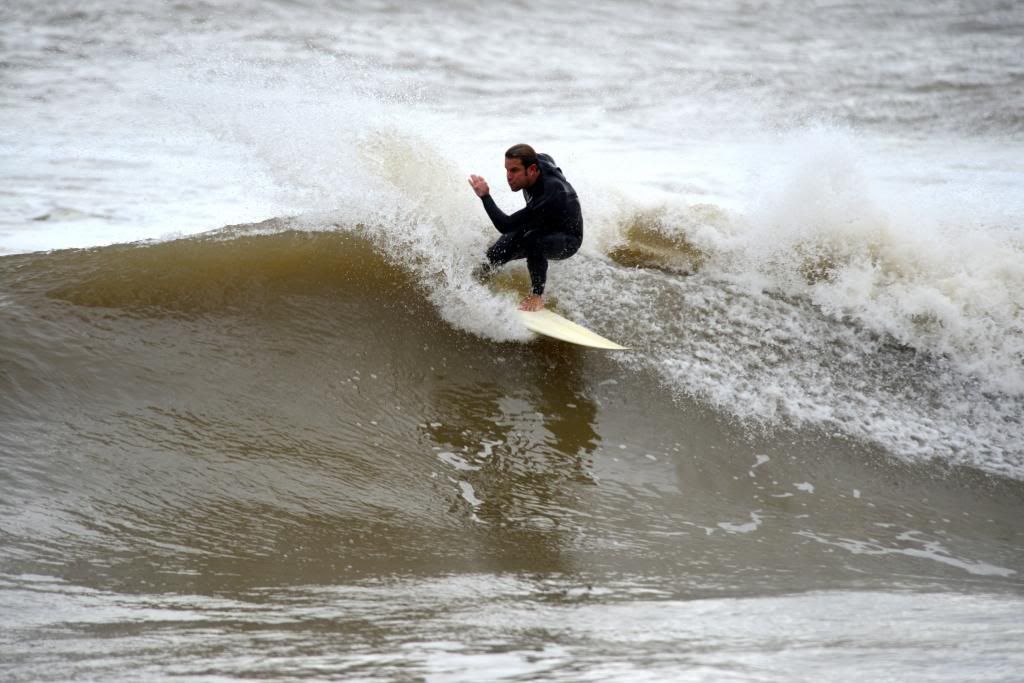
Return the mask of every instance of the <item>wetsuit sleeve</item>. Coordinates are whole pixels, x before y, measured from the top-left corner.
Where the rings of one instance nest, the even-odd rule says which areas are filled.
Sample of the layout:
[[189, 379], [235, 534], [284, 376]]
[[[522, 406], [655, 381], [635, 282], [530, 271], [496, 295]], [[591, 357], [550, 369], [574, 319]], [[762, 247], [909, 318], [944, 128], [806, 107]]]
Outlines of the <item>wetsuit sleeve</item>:
[[531, 208], [526, 207], [510, 215], [506, 215], [496, 204], [489, 193], [481, 198], [486, 212], [497, 230], [504, 234], [532, 226], [535, 222], [534, 212]]

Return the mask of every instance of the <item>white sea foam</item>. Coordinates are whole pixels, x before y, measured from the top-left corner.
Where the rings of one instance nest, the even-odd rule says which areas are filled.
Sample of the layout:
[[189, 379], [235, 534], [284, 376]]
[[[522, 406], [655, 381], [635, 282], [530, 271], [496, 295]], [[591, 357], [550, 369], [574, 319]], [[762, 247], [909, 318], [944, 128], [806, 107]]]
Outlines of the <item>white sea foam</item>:
[[953, 555], [938, 541], [922, 539], [920, 532], [906, 532], [899, 535], [896, 539], [902, 543], [895, 547], [871, 541], [842, 538], [833, 538], [803, 530], [799, 535], [823, 544], [843, 549], [855, 555], [901, 555], [936, 562], [954, 567], [972, 575], [1009, 577], [1016, 574], [1015, 570], [998, 566], [979, 560], [957, 557]]
[[750, 512], [751, 521], [746, 523], [719, 522], [718, 527], [730, 533], [751, 533], [757, 530], [762, 525], [762, 517], [759, 513], [762, 511], [759, 510]]
[[870, 158], [850, 131], [818, 128], [785, 136], [769, 155], [786, 161], [765, 162], [751, 188], [751, 204], [722, 221], [694, 221], [691, 207], [678, 206], [662, 217], [664, 230], [694, 245], [703, 254], [704, 270], [754, 290], [803, 298], [838, 321], [851, 321], [912, 348], [948, 358], [959, 370], [975, 375], [992, 389], [1017, 394], [1024, 392], [1024, 369], [1019, 361], [1024, 353], [1024, 250], [1021, 236], [1010, 224], [987, 225], [961, 211], [950, 215], [942, 190], [908, 192], [904, 182], [892, 183], [870, 173], [873, 166], [899, 167], [899, 160]]

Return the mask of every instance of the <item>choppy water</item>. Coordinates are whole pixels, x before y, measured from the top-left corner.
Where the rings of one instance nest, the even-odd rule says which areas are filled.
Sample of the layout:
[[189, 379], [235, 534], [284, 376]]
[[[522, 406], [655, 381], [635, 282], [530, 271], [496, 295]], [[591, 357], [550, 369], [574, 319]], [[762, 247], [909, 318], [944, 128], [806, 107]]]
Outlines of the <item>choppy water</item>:
[[[541, 4], [311, 2], [286, 3], [10, 3], [1, 10], [0, 379], [0, 679], [17, 680], [1016, 680], [1021, 662], [1024, 480], [1024, 305], [1021, 9], [1012, 3], [937, 3], [923, 9], [876, 4], [604, 3]], [[588, 232], [580, 255], [550, 268], [549, 291], [561, 312], [634, 349], [610, 355], [531, 338], [510, 313], [526, 272], [513, 268], [492, 291], [468, 276], [493, 234], [464, 176], [481, 172], [509, 210], [522, 199], [500, 190], [502, 149], [523, 139], [552, 154], [581, 194]]]

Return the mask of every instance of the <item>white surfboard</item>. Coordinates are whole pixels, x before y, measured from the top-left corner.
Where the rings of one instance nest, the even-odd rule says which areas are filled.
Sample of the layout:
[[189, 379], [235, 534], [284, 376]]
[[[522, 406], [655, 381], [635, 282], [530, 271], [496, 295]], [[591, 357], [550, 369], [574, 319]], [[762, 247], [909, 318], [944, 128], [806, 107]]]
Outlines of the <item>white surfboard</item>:
[[617, 344], [567, 319], [548, 309], [542, 309], [535, 312], [516, 310], [527, 328], [534, 332], [563, 341], [593, 348], [612, 350], [627, 350], [627, 348]]

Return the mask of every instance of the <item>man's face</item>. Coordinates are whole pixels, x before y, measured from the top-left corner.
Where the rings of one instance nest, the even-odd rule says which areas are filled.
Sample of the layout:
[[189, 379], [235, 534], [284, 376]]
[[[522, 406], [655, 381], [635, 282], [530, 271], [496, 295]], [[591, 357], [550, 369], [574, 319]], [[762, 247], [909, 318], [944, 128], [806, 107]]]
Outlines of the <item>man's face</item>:
[[535, 165], [531, 165], [528, 169], [524, 169], [521, 160], [513, 158], [505, 158], [506, 177], [509, 187], [514, 192], [531, 187], [539, 173], [539, 168]]

